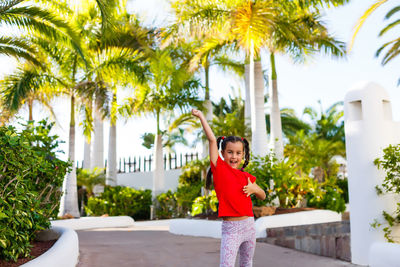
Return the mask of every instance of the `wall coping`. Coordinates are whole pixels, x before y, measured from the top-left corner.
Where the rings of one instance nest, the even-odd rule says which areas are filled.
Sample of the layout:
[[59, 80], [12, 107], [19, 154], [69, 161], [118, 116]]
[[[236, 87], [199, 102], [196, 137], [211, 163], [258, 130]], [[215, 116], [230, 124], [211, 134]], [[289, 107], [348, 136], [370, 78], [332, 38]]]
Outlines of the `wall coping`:
[[78, 264], [79, 250], [79, 242], [77, 234], [74, 230], [66, 227], [52, 226], [50, 229], [61, 235], [58, 239], [50, 249], [43, 254], [36, 258], [20, 266], [27, 267], [42, 267], [47, 266], [70, 267], [74, 267]]
[[51, 226], [56, 226], [67, 227], [76, 230], [80, 230], [100, 228], [107, 228], [126, 227], [130, 227], [134, 225], [134, 219], [129, 216], [111, 216], [107, 217], [83, 217], [74, 219], [70, 219], [58, 220], [51, 221]]
[[[256, 233], [256, 238], [266, 238], [266, 228], [291, 226], [311, 224], [334, 222], [341, 221], [341, 214], [328, 210], [313, 210], [309, 211], [303, 211], [294, 213], [266, 216], [259, 218], [255, 221]], [[198, 219], [175, 219], [170, 221], [170, 232], [174, 234], [183, 235], [208, 237], [221, 238], [221, 227], [222, 221], [218, 221]]]

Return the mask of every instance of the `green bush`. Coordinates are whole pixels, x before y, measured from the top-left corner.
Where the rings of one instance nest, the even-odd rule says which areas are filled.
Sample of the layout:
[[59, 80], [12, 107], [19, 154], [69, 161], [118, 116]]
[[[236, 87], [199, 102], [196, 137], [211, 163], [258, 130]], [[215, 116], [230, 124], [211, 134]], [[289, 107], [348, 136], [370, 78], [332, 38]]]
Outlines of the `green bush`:
[[25, 257], [29, 255], [32, 241], [37, 231], [50, 228], [50, 219], [57, 216], [61, 193], [60, 189], [65, 175], [70, 168], [70, 164], [57, 158], [55, 150], [58, 146], [57, 136], [51, 136], [49, 133], [54, 124], [49, 124], [45, 121], [41, 121], [36, 127], [33, 122], [23, 126], [26, 128], [19, 133], [13, 126], [0, 127], [0, 244], [0, 258], [16, 261], [20, 257]]
[[322, 183], [318, 184], [317, 192], [314, 191], [307, 194], [307, 206], [312, 207], [323, 209], [327, 209], [335, 211], [339, 213], [345, 211], [346, 206], [345, 205], [345, 200], [342, 189], [337, 185], [338, 178], [334, 177], [335, 178], [330, 178], [326, 180]]
[[[399, 200], [400, 192], [400, 144], [396, 145], [390, 145], [383, 150], [383, 154], [382, 158], [378, 158], [374, 160], [374, 164], [376, 165], [378, 169], [385, 171], [385, 177], [381, 185], [377, 185], [375, 188], [378, 195], [390, 194], [396, 196]], [[395, 210], [391, 212], [386, 211], [382, 211], [382, 215], [385, 221], [379, 221], [376, 218], [372, 225], [375, 228], [383, 227], [384, 237], [389, 242], [399, 242], [399, 240], [395, 240], [392, 234], [392, 228], [396, 226], [400, 226], [400, 202], [397, 202], [396, 205], [397, 206]]]
[[[324, 182], [320, 183], [305, 173], [299, 164], [290, 158], [286, 158], [280, 162], [270, 155], [264, 157], [256, 157], [252, 159], [246, 171], [257, 177], [257, 184], [266, 191], [267, 197], [263, 201], [258, 199], [252, 194], [252, 199], [255, 206], [263, 206], [267, 204], [271, 204], [275, 198], [278, 198], [280, 207], [289, 208], [298, 206], [303, 200], [307, 200], [307, 206], [325, 209], [329, 209], [337, 212], [341, 212], [345, 211], [346, 195], [348, 199], [347, 186], [347, 180], [341, 181], [335, 177], [326, 178]], [[346, 191], [342, 190], [341, 187], [346, 188]], [[340, 181], [340, 187], [338, 184]]]
[[201, 160], [196, 160], [189, 163], [182, 167], [182, 172], [179, 178], [179, 184], [177, 190], [175, 194], [177, 203], [177, 217], [184, 217], [190, 214], [192, 207], [192, 203], [197, 197], [201, 195], [201, 189], [205, 184], [201, 177], [206, 174], [207, 169], [209, 166], [209, 159], [208, 158]]
[[195, 199], [192, 205], [192, 210], [191, 215], [194, 216], [198, 214], [204, 213], [207, 214], [211, 213], [211, 211], [216, 212], [217, 210], [218, 200], [216, 194], [216, 193], [213, 189], [210, 194], [206, 196], [200, 196]]
[[258, 200], [253, 194], [252, 199], [255, 206], [262, 206], [273, 203], [274, 199], [278, 198], [280, 206], [286, 208], [293, 207], [303, 200], [308, 191], [310, 191], [313, 186], [313, 181], [308, 177], [300, 176], [296, 165], [288, 159], [278, 162], [272, 155], [268, 155], [265, 157], [254, 157], [250, 163], [246, 170], [257, 178], [256, 182], [262, 189], [266, 191], [266, 200]]
[[87, 206], [85, 208], [86, 213], [89, 217], [90, 215], [99, 216], [105, 214], [112, 216], [117, 216], [124, 215], [133, 217], [136, 220], [150, 219], [150, 206], [152, 203], [152, 197], [151, 190], [137, 190], [133, 188], [118, 186], [113, 187], [109, 186], [105, 186], [104, 191], [99, 197], [89, 197]]
[[157, 201], [156, 213], [156, 217], [159, 219], [167, 219], [171, 218], [176, 217], [177, 213], [177, 205], [176, 194], [174, 194], [170, 189], [168, 192], [164, 193], [161, 194], [156, 197]]

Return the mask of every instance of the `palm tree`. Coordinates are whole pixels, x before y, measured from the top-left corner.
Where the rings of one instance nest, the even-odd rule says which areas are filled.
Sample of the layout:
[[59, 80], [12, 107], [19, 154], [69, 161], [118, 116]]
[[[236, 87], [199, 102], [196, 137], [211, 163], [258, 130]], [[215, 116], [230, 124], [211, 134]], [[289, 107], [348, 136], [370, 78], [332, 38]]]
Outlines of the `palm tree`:
[[[274, 37], [269, 40], [266, 45], [270, 54], [270, 91], [269, 96], [271, 100], [271, 130], [270, 143], [276, 156], [279, 160], [283, 160], [283, 150], [282, 127], [278, 98], [276, 63], [275, 54], [282, 53], [288, 54], [294, 58], [295, 62], [303, 62], [306, 55], [314, 54], [322, 51], [327, 54], [331, 54], [334, 57], [341, 57], [345, 55], [345, 46], [343, 42], [338, 41], [331, 36], [326, 28], [320, 18], [318, 7], [324, 2], [337, 6], [345, 3], [347, 1], [315, 1], [316, 3], [311, 2], [306, 6], [294, 3], [289, 8], [285, 8], [285, 22], [289, 25], [293, 25], [291, 32], [288, 34], [282, 34], [280, 31], [274, 32]], [[310, 10], [315, 8], [315, 12]]]
[[[400, 38], [396, 38], [392, 40], [383, 44], [376, 52], [376, 57], [379, 57], [386, 48], [387, 51], [383, 58], [381, 62], [383, 66], [392, 60], [398, 56], [400, 52]], [[378, 0], [373, 4], [371, 5], [359, 19], [356, 25], [353, 36], [351, 41], [350, 50], [352, 46], [359, 31], [365, 22], [372, 13], [377, 9], [389, 0]], [[387, 25], [380, 31], [378, 36], [380, 37], [382, 36], [400, 24], [399, 18]], [[388, 11], [386, 15], [385, 14], [385, 19], [391, 19], [395, 15], [399, 14], [400, 6], [396, 5]], [[398, 85], [400, 85], [400, 78], [398, 81]]]
[[343, 107], [343, 101], [339, 101], [333, 104], [325, 110], [322, 108], [321, 101], [319, 101], [320, 107], [320, 112], [317, 112], [314, 108], [308, 107], [304, 108], [303, 114], [309, 115], [311, 119], [314, 123], [313, 132], [317, 134], [318, 138], [324, 139], [330, 141], [341, 141], [345, 146], [344, 126], [344, 122], [343, 118], [344, 114]]
[[[276, 1], [217, 1], [211, 2], [182, 0], [177, 3], [182, 5], [180, 19], [184, 22], [190, 23], [193, 28], [201, 28], [215, 38], [224, 40], [224, 42], [235, 45], [245, 51], [250, 63], [249, 80], [250, 86], [251, 111], [253, 148], [256, 155], [266, 154], [266, 135], [264, 115], [263, 86], [254, 89], [254, 60], [262, 47], [266, 47], [270, 51], [271, 73], [271, 91], [270, 96], [272, 104], [271, 111], [271, 140], [273, 140], [273, 149], [278, 158], [282, 158], [283, 154], [282, 132], [278, 106], [275, 60], [275, 53], [284, 51], [298, 56], [310, 52], [319, 51], [322, 47], [334, 55], [343, 54], [342, 43], [336, 41], [328, 35], [326, 30], [318, 20], [317, 13], [309, 10], [319, 10], [315, 7], [324, 3], [329, 6], [342, 4], [348, 1], [322, 1], [292, 2], [286, 1], [277, 3]], [[208, 43], [206, 41], [203, 46], [207, 47]]]
[[255, 92], [254, 83], [254, 60], [272, 27], [276, 27], [276, 19], [279, 15], [279, 11], [273, 7], [273, 1], [217, 1], [211, 2], [182, 0], [175, 3], [180, 6], [181, 5], [178, 24], [189, 24], [189, 27], [195, 29], [193, 32], [204, 32], [208, 33], [209, 38], [205, 41], [202, 47], [206, 48], [211, 43], [217, 43], [233, 45], [245, 52], [246, 56], [250, 61], [250, 83], [251, 115], [252, 141], [253, 153], [256, 155], [267, 155], [267, 138], [264, 114], [264, 92], [263, 88], [258, 88]]
[[[310, 132], [312, 127], [307, 123], [297, 117], [294, 110], [290, 108], [282, 108], [281, 110], [280, 108], [280, 113], [282, 124], [282, 131], [284, 135], [284, 137], [289, 138], [290, 136], [294, 136], [297, 132], [303, 130], [306, 134]], [[266, 120], [267, 128], [269, 131], [270, 127], [270, 114], [266, 114]]]
[[58, 93], [53, 91], [50, 85], [55, 82], [56, 77], [52, 76], [52, 75], [42, 71], [35, 66], [31, 62], [27, 62], [19, 68], [12, 74], [5, 77], [0, 82], [0, 86], [2, 93], [2, 106], [10, 115], [16, 113], [25, 102], [28, 106], [28, 120], [33, 121], [33, 105], [34, 101], [38, 101], [48, 109], [55, 119], [55, 115], [53, 109], [49, 101]]
[[338, 156], [345, 157], [345, 143], [344, 132], [343, 109], [343, 101], [335, 103], [324, 111], [321, 104], [320, 113], [310, 107], [304, 109], [303, 114], [310, 116], [312, 123], [312, 129], [308, 132], [304, 130], [299, 131], [294, 135], [288, 136], [289, 142], [285, 148], [285, 153], [294, 159], [297, 163], [303, 167], [303, 171], [308, 172], [312, 171], [317, 180], [322, 181], [326, 178], [336, 174], [338, 170], [338, 165], [335, 159]]
[[144, 83], [137, 85], [134, 96], [127, 101], [125, 108], [130, 114], [152, 114], [156, 119], [155, 156], [155, 168], [153, 178], [153, 197], [159, 194], [164, 186], [164, 169], [162, 141], [161, 116], [166, 113], [174, 111], [177, 107], [183, 110], [193, 105], [199, 105], [200, 103], [197, 97], [197, 90], [199, 86], [199, 82], [193, 78], [192, 73], [188, 72], [187, 60], [178, 57], [179, 52], [168, 47], [162, 50], [156, 48], [153, 55], [148, 58], [148, 73]]
[[[119, 14], [115, 14], [111, 22], [114, 26], [112, 36], [107, 32], [103, 33], [96, 30], [92, 40], [97, 40], [90, 45], [91, 52], [94, 56], [90, 66], [90, 70], [86, 75], [88, 79], [93, 79], [97, 84], [101, 83], [105, 85], [111, 96], [111, 103], [109, 113], [110, 125], [108, 155], [107, 172], [107, 179], [106, 181], [108, 185], [116, 185], [116, 123], [118, 114], [117, 93], [118, 84], [140, 83], [144, 78], [144, 70], [141, 62], [144, 60], [147, 49], [150, 45], [149, 41], [152, 31], [140, 26], [140, 22], [132, 15], [127, 14], [123, 8]], [[94, 159], [91, 168], [103, 166], [103, 154], [102, 121], [105, 114], [101, 115], [99, 111], [99, 103], [96, 103], [94, 111], [95, 116], [94, 125], [95, 123], [94, 132], [95, 136], [93, 145], [94, 149], [99, 149], [93, 151]], [[88, 128], [92, 128], [91, 124]]]
[[[56, 81], [64, 81], [55, 85], [62, 87], [62, 92], [69, 95], [71, 98], [71, 114], [69, 140], [69, 159], [75, 163], [75, 124], [76, 120], [75, 115], [76, 99], [79, 86], [77, 72], [88, 68], [88, 62], [78, 55], [80, 52], [73, 48], [79, 46], [65, 46], [59, 43], [59, 39], [54, 40], [45, 38], [40, 34], [32, 38], [38, 48], [52, 60], [50, 61], [56, 65], [51, 69], [56, 71], [56, 75], [60, 78]], [[64, 193], [61, 200], [60, 210], [59, 215], [62, 216], [68, 213], [75, 217], [79, 217], [79, 214], [77, 202], [75, 164], [73, 164], [73, 169], [67, 176], [64, 181], [63, 188]], [[79, 20], [83, 17], [78, 17], [77, 24], [79, 26]], [[101, 99], [97, 93], [98, 103]], [[98, 90], [105, 88], [97, 86]], [[88, 44], [86, 42], [85, 46], [87, 51]], [[85, 32], [81, 30], [81, 34], [85, 34]], [[71, 22], [71, 17], [69, 19]]]
[[[40, 32], [41, 35], [67, 45], [75, 47], [79, 53], [81, 53], [79, 46], [79, 38], [76, 32], [59, 16], [52, 10], [25, 0], [4, 0], [0, 2], [0, 24], [4, 26], [8, 26], [10, 30], [14, 32], [19, 30], [23, 33], [25, 30], [29, 33], [36, 32]], [[0, 54], [26, 59], [36, 65], [41, 66], [40, 60], [36, 58], [36, 51], [27, 38], [15, 37], [4, 35], [0, 36]]]

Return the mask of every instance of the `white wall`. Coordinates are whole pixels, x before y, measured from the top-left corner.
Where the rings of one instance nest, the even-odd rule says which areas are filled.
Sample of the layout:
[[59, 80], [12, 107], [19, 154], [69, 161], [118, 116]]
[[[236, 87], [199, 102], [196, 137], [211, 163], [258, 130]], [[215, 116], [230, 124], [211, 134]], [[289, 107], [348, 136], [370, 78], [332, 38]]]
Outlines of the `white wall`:
[[392, 111], [390, 99], [385, 89], [374, 83], [360, 83], [352, 88], [345, 96], [344, 107], [347, 165], [348, 171], [349, 200], [350, 208], [351, 243], [351, 248], [352, 262], [356, 264], [365, 265], [369, 264], [369, 252], [371, 245], [377, 242], [385, 242], [384, 235], [381, 229], [375, 229], [371, 227], [371, 223], [376, 219], [383, 223], [382, 211], [384, 210], [390, 213], [396, 209], [396, 198], [392, 195], [378, 196], [375, 189], [375, 185], [381, 185], [385, 175], [384, 171], [379, 171], [373, 162], [376, 158], [383, 156], [382, 150], [390, 144], [399, 144], [400, 138], [399, 123], [393, 122], [392, 117]]
[[[117, 173], [117, 185], [132, 187], [136, 189], [148, 189], [153, 190], [153, 172], [135, 172], [131, 173]], [[165, 180], [164, 187], [162, 191], [165, 192], [169, 190], [175, 191], [177, 189], [179, 177], [181, 173], [181, 169], [177, 169], [175, 170], [169, 170], [165, 171]]]

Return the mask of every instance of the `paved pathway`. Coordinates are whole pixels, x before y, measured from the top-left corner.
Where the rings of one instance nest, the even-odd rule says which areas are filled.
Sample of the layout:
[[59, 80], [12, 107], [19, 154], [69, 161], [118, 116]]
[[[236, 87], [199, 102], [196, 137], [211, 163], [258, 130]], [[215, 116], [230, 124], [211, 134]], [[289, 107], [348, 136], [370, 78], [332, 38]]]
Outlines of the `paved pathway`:
[[[207, 267], [219, 265], [219, 252], [220, 240], [211, 238], [180, 236], [172, 234], [168, 232], [168, 227], [164, 226], [134, 225], [134, 227], [126, 228], [109, 228], [77, 231], [79, 237], [80, 247], [80, 258], [78, 267], [120, 267], [129, 266], [152, 267]], [[325, 257], [318, 256], [258, 242], [256, 248], [253, 267], [320, 267], [357, 266], [346, 262], [340, 261]]]

